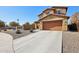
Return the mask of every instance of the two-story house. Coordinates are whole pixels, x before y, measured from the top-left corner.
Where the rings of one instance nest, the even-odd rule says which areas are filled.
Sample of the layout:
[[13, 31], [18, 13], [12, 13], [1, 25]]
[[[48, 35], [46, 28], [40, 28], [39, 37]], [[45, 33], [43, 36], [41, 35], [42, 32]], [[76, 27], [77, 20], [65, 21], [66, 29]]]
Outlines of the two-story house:
[[47, 30], [55, 30], [56, 31], [67, 30], [67, 19], [70, 17], [66, 16], [67, 10], [69, 8], [65, 7], [55, 7], [57, 6], [49, 8], [48, 8], [42, 12], [42, 13], [38, 15], [39, 19], [36, 23], [35, 21], [35, 27], [36, 29]]

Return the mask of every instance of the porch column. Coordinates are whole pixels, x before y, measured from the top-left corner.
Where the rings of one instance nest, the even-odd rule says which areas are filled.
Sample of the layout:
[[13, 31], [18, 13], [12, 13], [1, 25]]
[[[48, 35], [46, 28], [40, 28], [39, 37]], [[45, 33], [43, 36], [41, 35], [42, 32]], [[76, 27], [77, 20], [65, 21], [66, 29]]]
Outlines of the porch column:
[[37, 29], [37, 24], [35, 22], [35, 29]]
[[43, 30], [43, 22], [41, 20], [40, 25], [40, 30]]
[[62, 19], [62, 29], [63, 31], [67, 31], [68, 27], [67, 29], [67, 23], [68, 25], [67, 20], [68, 19], [64, 19], [63, 21]]

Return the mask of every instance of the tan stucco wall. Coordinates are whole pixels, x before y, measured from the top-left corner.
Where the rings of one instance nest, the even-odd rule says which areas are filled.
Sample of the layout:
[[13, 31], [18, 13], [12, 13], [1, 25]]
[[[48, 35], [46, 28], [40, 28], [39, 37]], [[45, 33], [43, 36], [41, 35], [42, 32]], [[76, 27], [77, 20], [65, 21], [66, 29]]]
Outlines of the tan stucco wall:
[[64, 18], [51, 15], [50, 16], [43, 19], [40, 21], [50, 21], [59, 20], [63, 20]]
[[37, 24], [35, 23], [34, 22], [35, 26], [35, 30], [37, 28]]
[[67, 31], [67, 19], [64, 19], [62, 25], [62, 29], [63, 31]]
[[38, 22], [40, 23], [35, 23], [35, 29], [42, 29], [42, 22]]
[[48, 10], [46, 11], [40, 15], [39, 14], [39, 19], [40, 19], [50, 14], [54, 14], [54, 10]]
[[43, 28], [43, 22], [40, 22], [39, 25], [39, 29], [42, 30]]

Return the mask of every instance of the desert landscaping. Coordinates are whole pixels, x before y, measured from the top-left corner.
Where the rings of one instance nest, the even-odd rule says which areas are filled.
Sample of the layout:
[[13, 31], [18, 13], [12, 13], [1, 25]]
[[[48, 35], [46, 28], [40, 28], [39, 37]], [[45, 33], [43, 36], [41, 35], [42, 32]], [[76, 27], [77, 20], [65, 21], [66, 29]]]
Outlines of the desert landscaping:
[[63, 42], [63, 49], [62, 47], [63, 51], [61, 52], [66, 53], [79, 53], [79, 32], [63, 32], [62, 36]]

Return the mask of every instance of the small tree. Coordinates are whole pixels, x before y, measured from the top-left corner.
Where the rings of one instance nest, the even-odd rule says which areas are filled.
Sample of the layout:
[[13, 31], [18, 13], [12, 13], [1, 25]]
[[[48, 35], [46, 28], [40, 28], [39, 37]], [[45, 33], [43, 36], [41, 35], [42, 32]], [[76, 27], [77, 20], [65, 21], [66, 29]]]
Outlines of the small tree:
[[19, 23], [12, 21], [14, 22], [10, 22], [9, 25], [12, 27], [20, 26]]
[[0, 28], [3, 27], [5, 27], [5, 22], [4, 22], [0, 20]]
[[5, 27], [5, 22], [4, 22], [0, 20], [0, 30], [1, 32], [1, 28], [4, 27]]

